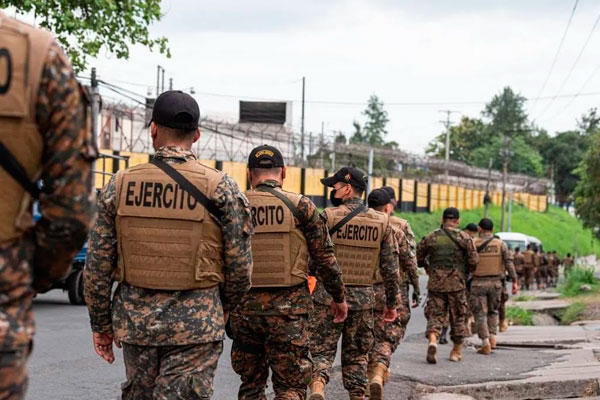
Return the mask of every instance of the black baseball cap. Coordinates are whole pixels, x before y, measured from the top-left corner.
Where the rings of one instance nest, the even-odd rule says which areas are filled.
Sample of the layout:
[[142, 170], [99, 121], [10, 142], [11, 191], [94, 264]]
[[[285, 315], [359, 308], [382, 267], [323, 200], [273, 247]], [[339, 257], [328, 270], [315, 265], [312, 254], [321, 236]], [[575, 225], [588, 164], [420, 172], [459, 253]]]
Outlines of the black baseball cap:
[[397, 203], [395, 191], [393, 187], [389, 186], [383, 186], [381, 189], [385, 190], [389, 195], [392, 203], [396, 206]]
[[156, 98], [153, 108], [151, 121], [163, 126], [175, 129], [187, 131], [196, 130], [198, 127], [200, 116], [200, 112], [199, 107], [195, 99], [188, 94], [181, 91], [172, 90], [164, 92]]
[[470, 223], [466, 225], [465, 230], [467, 230], [473, 232], [477, 232], [478, 230], [478, 229], [477, 225], [473, 223]]
[[283, 157], [280, 151], [276, 148], [265, 144], [254, 148], [250, 153], [248, 160], [248, 168], [253, 169], [255, 168], [266, 169], [284, 167], [284, 162]]
[[443, 219], [459, 219], [460, 215], [459, 211], [457, 208], [453, 207], [448, 207], [450, 208], [446, 208], [443, 212]]
[[388, 192], [384, 188], [380, 188], [374, 190], [369, 193], [368, 198], [368, 203], [369, 207], [377, 207], [384, 206], [392, 202]]
[[352, 167], [344, 167], [339, 170], [332, 176], [324, 178], [320, 180], [322, 184], [329, 187], [333, 187], [334, 183], [340, 182], [348, 184], [364, 191], [366, 188], [366, 183], [367, 177], [360, 169]]
[[489, 231], [493, 230], [493, 227], [494, 225], [492, 220], [488, 218], [482, 218], [479, 223], [479, 227], [480, 227], [484, 230]]

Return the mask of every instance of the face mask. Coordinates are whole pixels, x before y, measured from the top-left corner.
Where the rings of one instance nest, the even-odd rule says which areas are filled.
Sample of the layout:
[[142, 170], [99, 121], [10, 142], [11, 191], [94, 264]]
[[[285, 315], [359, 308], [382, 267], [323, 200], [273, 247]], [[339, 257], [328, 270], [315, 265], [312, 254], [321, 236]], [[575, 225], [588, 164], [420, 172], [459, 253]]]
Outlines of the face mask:
[[342, 199], [334, 197], [337, 191], [336, 189], [332, 189], [330, 193], [330, 201], [334, 207], [338, 207], [338, 206], [342, 205], [343, 202]]

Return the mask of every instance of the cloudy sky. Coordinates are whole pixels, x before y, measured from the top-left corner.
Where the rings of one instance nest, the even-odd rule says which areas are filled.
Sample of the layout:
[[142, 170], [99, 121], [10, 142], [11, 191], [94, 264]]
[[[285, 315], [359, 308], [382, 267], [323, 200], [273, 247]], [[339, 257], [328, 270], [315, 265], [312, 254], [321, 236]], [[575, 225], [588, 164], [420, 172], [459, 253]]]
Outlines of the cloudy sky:
[[[194, 87], [203, 114], [216, 116], [237, 115], [237, 100], [247, 98], [294, 100], [294, 128], [300, 128], [301, 77], [306, 76], [306, 131], [320, 132], [323, 121], [327, 135], [337, 130], [351, 132], [353, 119], [362, 120], [361, 112], [368, 97], [376, 93], [385, 104], [390, 118], [388, 139], [397, 141], [403, 149], [422, 153], [428, 142], [443, 130], [441, 109], [453, 109], [452, 119], [457, 122], [461, 115], [478, 116], [485, 102], [507, 85], [528, 98], [545, 97], [527, 104], [530, 118], [552, 133], [574, 128], [576, 119], [600, 100], [600, 86], [600, 46], [600, 27], [594, 28], [600, 15], [600, 2], [580, 0], [554, 67], [542, 91], [574, 5], [574, 0], [481, 1], [322, 0], [283, 1], [279, 0], [237, 1], [232, 0], [164, 0], [162, 21], [150, 27], [153, 35], [164, 35], [169, 38], [172, 55], [170, 60], [139, 47], [134, 47], [130, 61], [122, 61], [105, 55], [92, 62], [103, 79], [144, 94], [155, 85], [157, 63], [165, 68], [167, 78], [172, 77], [176, 88]], [[578, 97], [562, 97], [580, 92]]]

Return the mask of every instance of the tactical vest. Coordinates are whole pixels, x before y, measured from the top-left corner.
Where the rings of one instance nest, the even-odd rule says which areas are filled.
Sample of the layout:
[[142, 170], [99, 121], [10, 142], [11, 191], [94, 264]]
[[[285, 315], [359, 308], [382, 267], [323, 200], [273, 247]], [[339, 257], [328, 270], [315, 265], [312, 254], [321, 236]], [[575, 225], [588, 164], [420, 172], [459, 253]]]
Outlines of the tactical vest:
[[[223, 281], [223, 251], [221, 229], [206, 209], [167, 175], [153, 164], [148, 163], [117, 172], [116, 183], [116, 198], [117, 210], [116, 225], [118, 241], [118, 265], [116, 278], [137, 287], [166, 290], [189, 290], [214, 286]], [[196, 161], [191, 161], [184, 163], [171, 165], [208, 197], [211, 197], [222, 178], [221, 172], [205, 166]]]
[[[453, 241], [442, 229], [439, 229], [434, 232], [435, 238], [435, 244], [429, 257], [429, 263], [430, 267], [462, 268], [462, 267], [456, 257], [456, 253], [461, 251]], [[455, 230], [448, 233], [450, 233], [456, 240], [458, 240]]]
[[523, 253], [517, 253], [519, 254], [515, 254], [514, 259], [514, 265], [516, 266], [523, 265], [524, 263], [524, 258]]
[[[404, 234], [404, 230], [408, 221], [394, 216], [389, 216], [389, 224], [393, 227], [391, 228], [401, 230]], [[383, 283], [383, 279], [378, 268], [376, 268], [374, 282], [375, 284]], [[399, 274], [399, 280], [402, 284], [404, 280], [402, 265], [400, 263]]]
[[[335, 251], [335, 255], [342, 272], [343, 279], [346, 286], [372, 286], [374, 282], [375, 271], [379, 263], [379, 254], [383, 237], [388, 225], [388, 216], [373, 209], [369, 209], [357, 215], [348, 222], [342, 228], [332, 235]], [[332, 228], [351, 212], [347, 207], [343, 206], [332, 208], [327, 208], [325, 212], [327, 216], [328, 228]]]
[[523, 253], [524, 264], [529, 266], [533, 266], [534, 262], [534, 255], [533, 251], [529, 250], [528, 250], [524, 252]]
[[[504, 272], [503, 268], [502, 249], [502, 239], [494, 238], [489, 242], [485, 248], [478, 252], [479, 256], [479, 262], [473, 275], [477, 277], [496, 276], [501, 276]], [[475, 243], [476, 249], [489, 239], [477, 238], [475, 238]]]
[[[281, 200], [272, 194], [256, 190], [246, 191], [246, 195], [250, 203], [255, 233], [252, 239], [253, 268], [252, 275], [252, 287], [287, 287], [294, 286], [306, 282], [308, 275], [308, 250], [305, 237], [301, 230], [296, 227], [296, 222], [290, 208]], [[296, 207], [303, 196], [281, 190], [275, 189], [287, 197]]]
[[[42, 137], [36, 125], [36, 112], [35, 108], [43, 66], [53, 39], [50, 33], [7, 17], [0, 10], [0, 140], [24, 168], [31, 181], [37, 180], [41, 174], [43, 143]], [[0, 166], [0, 241], [16, 239], [34, 225], [31, 210], [31, 196]]]

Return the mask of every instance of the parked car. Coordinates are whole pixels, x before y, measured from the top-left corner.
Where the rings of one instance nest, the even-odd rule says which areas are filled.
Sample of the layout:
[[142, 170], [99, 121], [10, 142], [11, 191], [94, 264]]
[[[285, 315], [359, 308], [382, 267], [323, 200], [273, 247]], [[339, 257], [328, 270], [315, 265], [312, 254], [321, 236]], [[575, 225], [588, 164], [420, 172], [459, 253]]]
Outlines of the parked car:
[[533, 250], [539, 249], [542, 250], [542, 242], [538, 238], [531, 236], [526, 235], [522, 233], [512, 232], [500, 232], [495, 234], [506, 243], [513, 250], [519, 247], [522, 252], [526, 249], [527, 245], [531, 245]]

